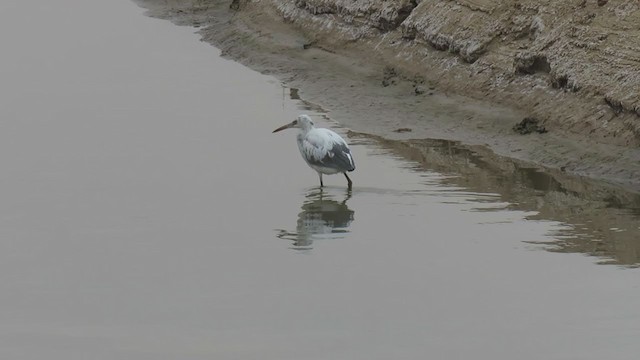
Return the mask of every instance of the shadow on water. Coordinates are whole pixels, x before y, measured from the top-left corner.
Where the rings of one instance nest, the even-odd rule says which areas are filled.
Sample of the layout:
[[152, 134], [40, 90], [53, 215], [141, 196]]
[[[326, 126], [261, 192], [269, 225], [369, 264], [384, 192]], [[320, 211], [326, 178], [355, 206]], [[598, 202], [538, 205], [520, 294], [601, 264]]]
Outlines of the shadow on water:
[[340, 196], [335, 196], [320, 188], [313, 188], [307, 192], [298, 217], [295, 231], [278, 230], [278, 238], [289, 240], [293, 242], [293, 249], [302, 250], [307, 250], [312, 249], [313, 242], [317, 240], [330, 239], [338, 239], [343, 238], [348, 231], [348, 228], [354, 219], [354, 211], [347, 206], [347, 202], [351, 196], [351, 191], [347, 190]]
[[392, 155], [411, 161], [415, 171], [433, 171], [446, 175], [441, 184], [464, 188], [474, 192], [498, 194], [499, 200], [509, 204], [508, 208], [536, 213], [526, 217], [530, 220], [553, 220], [569, 226], [565, 229], [552, 234], [556, 240], [545, 243], [536, 243], [551, 252], [580, 253], [598, 257], [601, 264], [613, 264], [629, 267], [640, 267], [640, 195], [603, 183], [567, 174], [560, 170], [537, 168], [527, 163], [497, 155], [483, 147], [468, 147], [455, 142], [443, 140], [421, 140], [397, 141], [349, 131], [349, 136], [355, 140], [369, 142], [380, 147]]

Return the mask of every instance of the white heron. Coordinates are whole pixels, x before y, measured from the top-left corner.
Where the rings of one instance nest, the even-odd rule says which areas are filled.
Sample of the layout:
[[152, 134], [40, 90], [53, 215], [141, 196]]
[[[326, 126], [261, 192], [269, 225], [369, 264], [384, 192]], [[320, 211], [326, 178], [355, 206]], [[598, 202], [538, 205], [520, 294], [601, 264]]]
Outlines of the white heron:
[[329, 175], [343, 173], [347, 180], [349, 190], [352, 186], [352, 181], [346, 173], [354, 170], [355, 166], [354, 161], [349, 148], [345, 140], [336, 133], [331, 130], [324, 128], [315, 128], [314, 124], [309, 116], [303, 114], [290, 123], [275, 129], [273, 133], [290, 128], [299, 128], [300, 132], [297, 136], [298, 147], [302, 156], [308, 165], [318, 173], [320, 181], [320, 186], [323, 187], [322, 174]]

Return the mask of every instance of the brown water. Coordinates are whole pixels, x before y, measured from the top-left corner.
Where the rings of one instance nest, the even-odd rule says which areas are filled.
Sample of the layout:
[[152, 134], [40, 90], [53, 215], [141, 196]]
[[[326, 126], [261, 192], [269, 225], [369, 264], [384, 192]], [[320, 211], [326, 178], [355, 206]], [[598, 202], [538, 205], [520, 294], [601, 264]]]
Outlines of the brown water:
[[309, 109], [278, 82], [222, 58], [188, 29], [144, 17], [142, 11], [126, 0], [42, 2], [7, 0], [0, 3], [0, 37], [3, 48], [0, 75], [0, 164], [0, 359], [635, 359], [640, 349], [640, 288], [637, 196], [587, 182], [546, 173], [447, 142], [417, 141], [410, 146], [348, 132], [357, 165], [352, 193], [341, 176], [326, 177], [327, 188], [318, 190], [316, 174], [305, 166], [296, 149], [294, 131], [271, 134], [271, 130], [306, 110], [323, 126], [338, 127], [317, 110]]

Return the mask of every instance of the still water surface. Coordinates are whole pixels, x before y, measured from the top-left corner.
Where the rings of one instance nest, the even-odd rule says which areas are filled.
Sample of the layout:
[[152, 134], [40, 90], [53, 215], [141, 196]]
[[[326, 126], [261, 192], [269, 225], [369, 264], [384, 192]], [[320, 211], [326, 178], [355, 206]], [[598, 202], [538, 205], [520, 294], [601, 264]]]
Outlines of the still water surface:
[[[0, 6], [0, 39], [3, 46], [0, 99], [0, 357], [7, 359], [635, 359], [640, 351], [640, 277], [635, 253], [548, 252], [549, 246], [566, 247], [585, 233], [602, 243], [581, 212], [562, 210], [552, 213], [556, 189], [523, 185], [540, 174], [511, 176], [508, 180], [489, 166], [479, 166], [478, 157], [442, 143], [423, 143], [424, 152], [417, 154], [398, 145], [347, 131], [320, 112], [308, 108], [277, 81], [220, 58], [214, 48], [199, 42], [193, 30], [146, 17], [129, 1], [65, 0], [61, 2], [5, 0]], [[290, 121], [303, 110], [320, 123], [348, 135], [357, 164], [353, 191], [347, 192], [342, 176], [325, 177], [326, 189], [318, 189], [316, 173], [307, 168], [297, 151], [294, 131], [270, 134], [275, 127]], [[630, 234], [623, 243], [633, 248], [637, 212], [612, 208], [625, 216], [624, 225], [609, 231]], [[616, 265], [596, 265], [604, 256]]]

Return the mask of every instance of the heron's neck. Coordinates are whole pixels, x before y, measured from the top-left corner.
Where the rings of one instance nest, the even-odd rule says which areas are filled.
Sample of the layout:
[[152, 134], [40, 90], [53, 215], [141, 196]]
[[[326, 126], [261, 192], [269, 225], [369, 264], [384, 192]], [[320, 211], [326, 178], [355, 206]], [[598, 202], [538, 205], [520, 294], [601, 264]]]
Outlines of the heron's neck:
[[310, 124], [305, 124], [304, 126], [300, 128], [300, 132], [303, 134], [307, 134], [309, 132], [314, 129], [314, 126]]

